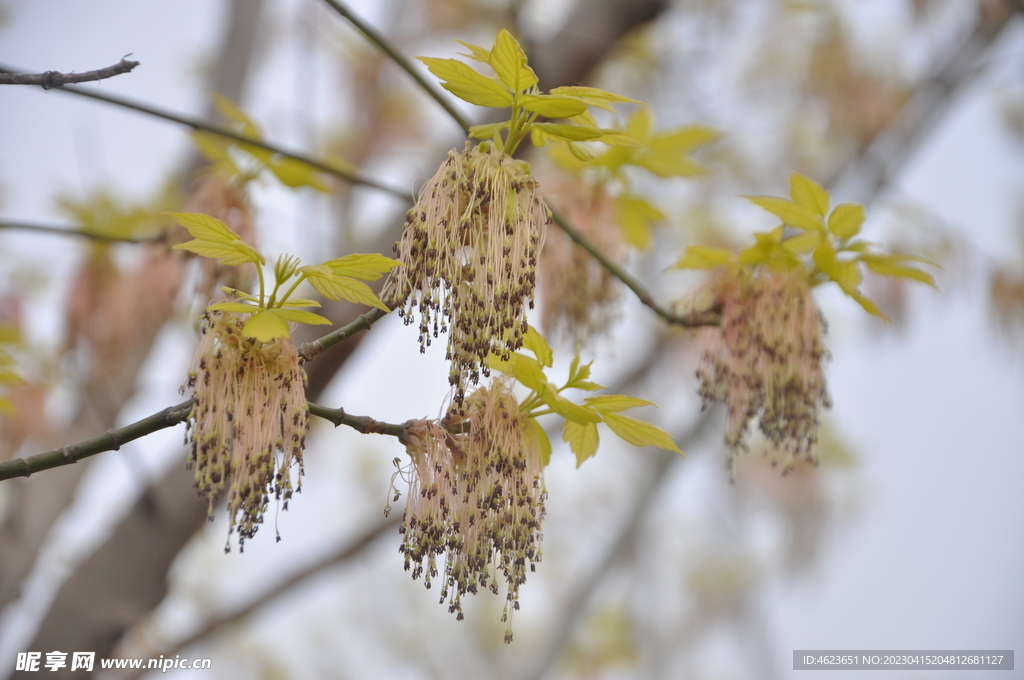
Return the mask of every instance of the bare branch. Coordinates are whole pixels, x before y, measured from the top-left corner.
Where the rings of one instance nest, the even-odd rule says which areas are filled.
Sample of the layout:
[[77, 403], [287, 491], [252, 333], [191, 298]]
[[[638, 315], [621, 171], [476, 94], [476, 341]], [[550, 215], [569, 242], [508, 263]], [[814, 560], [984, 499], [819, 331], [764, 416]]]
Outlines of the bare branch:
[[62, 87], [69, 84], [103, 80], [132, 71], [140, 63], [123, 58], [120, 62], [114, 65], [100, 69], [81, 73], [62, 73], [55, 71], [49, 71], [39, 74], [0, 72], [0, 85], [25, 85], [40, 86], [45, 90]]
[[[83, 96], [184, 125], [193, 129], [209, 132], [250, 146], [257, 147], [310, 166], [321, 172], [343, 179], [350, 182], [375, 188], [407, 201], [412, 200], [408, 191], [389, 186], [377, 180], [370, 178], [326, 160], [320, 160], [298, 152], [289, 151], [279, 146], [245, 136], [229, 129], [206, 122], [194, 117], [177, 114], [157, 107], [104, 93], [75, 87], [62, 87], [59, 91]], [[0, 65], [0, 73], [10, 73], [11, 69]]]
[[376, 420], [368, 416], [356, 416], [347, 414], [343, 408], [332, 409], [310, 402], [308, 404], [310, 414], [332, 422], [335, 426], [344, 425], [350, 427], [363, 434], [379, 434], [401, 438], [405, 436], [406, 424], [394, 424]]
[[80, 229], [73, 227], [64, 227], [34, 223], [17, 222], [0, 220], [0, 231], [7, 230], [15, 230], [28, 231], [66, 236], [78, 237], [105, 242], [134, 243], [150, 243], [162, 241], [166, 236], [162, 233], [152, 237], [144, 238], [124, 237], [107, 235], [100, 233]]
[[640, 302], [651, 309], [667, 323], [692, 328], [705, 326], [720, 325], [720, 315], [713, 310], [696, 312], [681, 316], [673, 313], [658, 305], [643, 284], [622, 267], [615, 263], [558, 211], [549, 205], [552, 217], [557, 225], [575, 242], [583, 248], [614, 276], [630, 289], [637, 297]]

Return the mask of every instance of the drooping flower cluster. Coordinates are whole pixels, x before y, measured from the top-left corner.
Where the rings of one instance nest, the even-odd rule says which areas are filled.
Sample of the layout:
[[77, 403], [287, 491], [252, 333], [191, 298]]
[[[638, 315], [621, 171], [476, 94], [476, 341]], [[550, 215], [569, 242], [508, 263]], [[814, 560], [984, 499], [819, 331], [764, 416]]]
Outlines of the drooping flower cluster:
[[[546, 333], [562, 334], [574, 344], [584, 344], [594, 336], [604, 332], [615, 319], [617, 312], [615, 305], [621, 291], [613, 275], [597, 260], [562, 232], [552, 234], [546, 242], [541, 261], [542, 319]], [[571, 222], [613, 261], [620, 263], [625, 255], [621, 229], [617, 223], [618, 211], [616, 202], [603, 185], [587, 185], [563, 180], [554, 182], [549, 194]]]
[[397, 309], [407, 325], [413, 323], [413, 307], [418, 308], [421, 351], [443, 332], [449, 332], [447, 358], [451, 361], [450, 382], [455, 389], [454, 406], [462, 408], [467, 384], [474, 384], [489, 373], [485, 363], [492, 349], [504, 357], [520, 347], [527, 328], [526, 307], [532, 307], [538, 257], [549, 216], [537, 183], [524, 164], [485, 144], [458, 153], [452, 150], [433, 178], [425, 184], [413, 209], [408, 212], [404, 234], [395, 249], [404, 267], [395, 269], [381, 296], [387, 305]]
[[240, 548], [244, 548], [244, 540], [253, 537], [262, 521], [272, 493], [285, 509], [293, 493], [291, 471], [294, 464], [299, 466], [299, 480], [302, 475], [302, 455], [308, 423], [308, 408], [305, 397], [305, 378], [295, 346], [287, 336], [265, 343], [241, 335], [248, 315], [211, 311], [204, 316], [201, 339], [186, 386], [193, 390], [193, 409], [188, 423], [191, 448], [189, 466], [194, 467], [197, 489], [209, 499], [211, 519], [215, 501], [226, 488], [231, 531], [238, 530]]
[[502, 620], [508, 623], [505, 642], [512, 641], [511, 613], [519, 608], [519, 589], [541, 558], [541, 525], [545, 512], [546, 493], [543, 481], [540, 444], [531, 419], [518, 411], [518, 403], [507, 381], [502, 378], [468, 395], [463, 416], [448, 415], [441, 423], [420, 421], [408, 425], [405, 441], [412, 463], [409, 473], [410, 489], [402, 528], [405, 569], [413, 569], [413, 578], [423, 577], [427, 588], [438, 574], [436, 558], [446, 553], [440, 603], [448, 602], [450, 611], [463, 619], [461, 598], [482, 588], [498, 594], [498, 572], [504, 577], [508, 591]]
[[758, 273], [728, 267], [709, 285], [721, 312], [721, 326], [701, 329], [702, 354], [697, 374], [701, 382], [699, 391], [705, 406], [714, 401], [726, 402], [728, 409], [726, 442], [730, 450], [730, 467], [734, 471], [736, 454], [747, 448], [746, 439], [751, 421], [757, 417], [760, 429], [782, 460], [783, 470], [788, 469], [798, 457], [814, 461], [820, 407], [831, 407], [822, 364], [828, 355], [822, 339], [824, 322], [811, 294], [810, 283], [805, 272], [783, 273], [769, 270]]

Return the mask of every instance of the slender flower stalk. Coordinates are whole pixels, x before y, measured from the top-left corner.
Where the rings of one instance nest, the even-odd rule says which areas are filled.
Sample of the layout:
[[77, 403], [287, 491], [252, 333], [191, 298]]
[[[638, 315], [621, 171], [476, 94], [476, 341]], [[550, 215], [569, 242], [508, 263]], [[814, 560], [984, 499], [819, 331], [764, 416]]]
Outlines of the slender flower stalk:
[[487, 387], [479, 387], [467, 397], [463, 415], [450, 414], [440, 422], [419, 421], [408, 426], [405, 441], [412, 463], [407, 475], [411, 486], [402, 528], [405, 566], [408, 571], [414, 563], [413, 578], [423, 577], [428, 589], [437, 574], [436, 557], [446, 554], [440, 603], [449, 603], [449, 610], [463, 620], [462, 597], [486, 588], [497, 595], [499, 572], [508, 587], [502, 620], [507, 623], [505, 642], [512, 641], [512, 611], [519, 609], [519, 589], [540, 559], [541, 524], [545, 513], [545, 494], [539, 441], [530, 418], [520, 412], [518, 403], [506, 378], [497, 378]]
[[734, 475], [737, 455], [748, 448], [746, 441], [751, 421], [756, 420], [776, 456], [781, 454], [783, 471], [788, 471], [799, 457], [814, 462], [820, 408], [831, 408], [822, 362], [829, 356], [822, 340], [824, 322], [811, 294], [809, 277], [802, 271], [786, 273], [768, 270], [755, 273], [741, 268], [725, 268], [710, 285], [722, 318], [721, 326], [701, 329], [702, 354], [697, 374], [701, 382], [699, 392], [706, 406], [716, 400], [728, 405], [726, 441], [730, 451], [730, 469]]
[[[196, 353], [187, 385], [193, 392], [194, 405], [188, 424], [188, 440], [191, 444], [189, 467], [194, 468], [197, 489], [209, 498], [210, 518], [217, 499], [226, 488], [231, 532], [237, 529], [240, 549], [244, 549], [244, 541], [254, 536], [263, 520], [271, 492], [285, 510], [294, 491], [301, 490], [302, 456], [308, 424], [308, 408], [305, 398], [305, 378], [295, 346], [287, 336], [266, 342], [243, 336], [242, 330], [249, 315], [214, 311], [204, 315], [202, 339]], [[294, 490], [290, 471], [297, 464], [299, 484]]]
[[403, 238], [394, 246], [404, 267], [394, 269], [382, 295], [386, 305], [396, 309], [407, 325], [413, 323], [413, 309], [418, 307], [421, 352], [441, 333], [449, 333], [447, 359], [451, 361], [450, 383], [455, 389], [454, 406], [461, 410], [467, 385], [477, 383], [481, 375], [489, 376], [486, 359], [493, 350], [505, 359], [520, 347], [527, 329], [526, 308], [532, 308], [538, 255], [550, 215], [540, 195], [538, 182], [529, 175], [527, 166], [484, 143], [459, 153], [453, 150], [432, 179], [424, 186], [413, 209], [408, 212]]

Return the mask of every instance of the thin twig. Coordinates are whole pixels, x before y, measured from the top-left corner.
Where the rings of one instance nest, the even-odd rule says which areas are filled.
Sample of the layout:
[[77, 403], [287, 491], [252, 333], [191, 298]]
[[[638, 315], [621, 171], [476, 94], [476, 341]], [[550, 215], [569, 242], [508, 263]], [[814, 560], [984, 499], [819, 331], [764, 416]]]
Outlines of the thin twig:
[[471, 124], [437, 88], [423, 77], [408, 58], [403, 54], [381, 33], [361, 19], [343, 4], [335, 0], [323, 0], [336, 12], [351, 23], [371, 41], [392, 59], [397, 65], [408, 73], [452, 118], [468, 136]]
[[401, 438], [405, 436], [406, 430], [406, 424], [394, 424], [376, 420], [368, 416], [356, 416], [347, 414], [343, 408], [332, 409], [310, 402], [308, 404], [310, 414], [332, 422], [335, 426], [344, 425], [350, 427], [363, 434], [379, 434]]
[[658, 305], [649, 291], [625, 269], [614, 262], [605, 254], [585, 235], [581, 232], [561, 213], [549, 204], [553, 220], [573, 241], [583, 248], [636, 295], [640, 302], [651, 309], [668, 323], [690, 328], [715, 325], [720, 325], [720, 315], [714, 311], [700, 311], [682, 315], [675, 314]]
[[132, 71], [140, 63], [123, 58], [120, 62], [112, 66], [96, 70], [79, 73], [63, 73], [55, 71], [49, 71], [39, 74], [0, 72], [0, 85], [25, 85], [40, 86], [45, 90], [62, 87], [69, 84], [103, 80]]
[[28, 231], [85, 238], [105, 242], [134, 243], [151, 243], [165, 240], [165, 235], [161, 233], [155, 236], [143, 238], [115, 236], [69, 227], [63, 227], [33, 223], [17, 222], [0, 220], [0, 231], [7, 230], [13, 230]]
[[[276, 145], [255, 139], [223, 127], [208, 123], [197, 118], [178, 114], [150, 105], [107, 94], [75, 87], [62, 87], [59, 91], [87, 97], [187, 126], [194, 129], [209, 132], [248, 145], [257, 147], [310, 166], [324, 173], [344, 179], [355, 184], [368, 186], [389, 193], [406, 201], [410, 201], [411, 197], [408, 191], [389, 186], [379, 181], [349, 170], [325, 160], [320, 160], [298, 152], [289, 151]], [[11, 69], [0, 65], [0, 73], [10, 73]]]
[[359, 332], [369, 329], [372, 324], [388, 314], [382, 310], [375, 308], [368, 313], [359, 315], [357, 319], [347, 325], [311, 342], [305, 343], [298, 348], [299, 355], [306, 361], [310, 361], [323, 351], [351, 337]]

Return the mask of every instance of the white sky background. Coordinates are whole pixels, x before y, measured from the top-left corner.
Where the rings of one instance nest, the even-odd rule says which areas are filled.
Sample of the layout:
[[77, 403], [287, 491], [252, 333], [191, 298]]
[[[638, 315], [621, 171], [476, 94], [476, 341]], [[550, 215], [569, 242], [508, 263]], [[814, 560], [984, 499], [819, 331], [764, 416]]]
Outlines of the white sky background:
[[[982, 282], [986, 263], [1021, 256], [1016, 234], [1024, 191], [1024, 146], [1000, 124], [997, 93], [1006, 82], [1020, 82], [1024, 59], [1024, 23], [1018, 19], [985, 74], [957, 103], [896, 180], [898, 193], [927, 206], [978, 248], [968, 284], [949, 291], [913, 290], [911, 320], [904, 335], [876, 334], [855, 304], [835, 294], [820, 296], [832, 329], [829, 341], [834, 357], [829, 373], [834, 419], [860, 455], [862, 488], [857, 513], [830, 542], [810, 576], [775, 581], [761, 600], [780, 677], [789, 677], [792, 649], [1014, 649], [1024, 654], [1024, 492], [1024, 364], [1019, 347], [994, 339]], [[189, 154], [189, 139], [178, 126], [65, 94], [5, 86], [0, 89], [0, 218], [63, 223], [50, 201], [58, 188], [84, 194], [105, 183], [125, 195], [144, 196]], [[85, 71], [114, 63], [129, 51], [142, 65], [131, 74], [88, 86], [189, 114], [199, 113], [205, 103], [194, 76], [219, 36], [220, 3], [178, 0], [174, 3], [30, 1], [10, 2], [10, 23], [0, 31], [0, 62], [37, 70]], [[352, 451], [370, 450], [379, 457], [364, 474], [375, 484], [399, 449], [378, 440], [331, 432], [321, 435], [331, 448], [312, 452], [307, 463], [308, 489], [278, 521], [286, 542], [274, 546], [272, 526], [265, 527], [245, 555], [192, 557], [219, 578], [215, 602], [244, 600], [249, 583], [272, 581], [277, 570], [296, 566], [281, 555], [311, 555], [364, 519], [344, 514], [360, 493], [351, 479], [340, 493], [318, 490], [358, 472], [357, 463], [336, 460]], [[392, 421], [435, 414], [446, 383], [439, 349], [423, 360], [409, 337], [386, 323], [374, 328], [374, 341], [322, 401]], [[263, 64], [255, 79], [259, 99], [245, 104], [266, 126], [268, 139], [299, 145], [304, 138], [300, 120], [285, 109], [302, 56], [277, 45], [274, 64]], [[55, 273], [52, 285], [38, 294], [41, 301], [59, 300], [81, 248], [78, 243], [53, 237], [0, 233], [0, 266], [4, 272], [46, 267]], [[582, 502], [608, 492], [629, 464], [624, 455], [603, 452], [578, 473], [564, 459], [555, 461], [549, 476], [551, 514], [558, 514], [556, 488]], [[126, 423], [181, 399], [175, 391], [192, 348], [182, 349], [184, 331], [170, 331], [161, 346], [177, 348], [142, 377], [145, 388], [121, 417]], [[715, 485], [722, 474], [720, 452], [696, 453], [686, 462], [668, 514], [688, 523], [710, 512], [699, 484]], [[261, 219], [275, 222], [268, 250], [289, 248], [294, 227], [326, 214], [305, 196], [271, 190], [257, 196]], [[134, 485], [121, 454], [106, 453], [89, 476], [108, 485], [86, 498], [85, 512], [98, 518], [104, 513], [97, 498]], [[154, 471], [167, 464], [181, 433], [176, 430], [131, 448]], [[741, 678], [745, 669], [711, 633], [706, 674]], [[60, 344], [59, 313], [32, 310], [32, 341], [51, 348]], [[404, 380], [410, 374], [424, 377], [422, 383], [394, 394], [372, 389], [385, 377]], [[422, 608], [436, 607], [434, 596], [411, 584], [390, 597], [422, 598]], [[338, 596], [324, 583], [299, 598], [293, 617], [310, 601]], [[883, 239], [881, 211], [869, 207], [868, 238]], [[291, 17], [298, 3], [268, 3], [268, 14]], [[531, 599], [531, 583], [525, 587], [523, 619], [544, 605]], [[223, 541], [223, 516], [204, 540], [217, 548]], [[326, 82], [317, 87], [319, 114], [329, 109]], [[750, 529], [770, 536], [778, 528], [767, 521]], [[615, 363], [604, 356], [596, 367], [611, 376]], [[341, 652], [350, 659], [362, 649], [350, 640]], [[0, 641], [0, 653], [20, 650], [9, 638]], [[380, 563], [402, 569], [397, 553]], [[383, 501], [385, 488], [364, 490]], [[553, 531], [545, 548], [555, 551]]]

